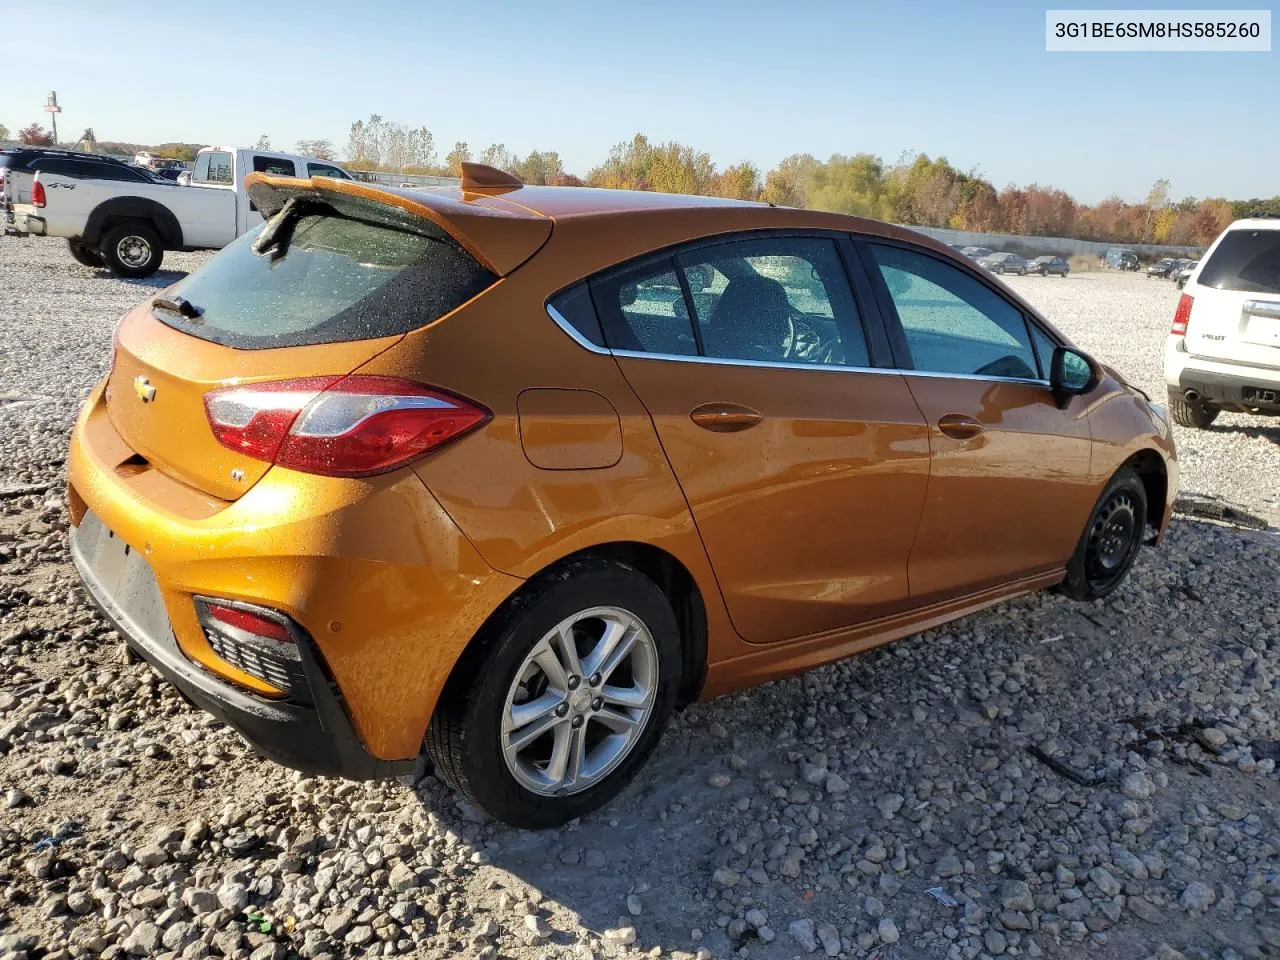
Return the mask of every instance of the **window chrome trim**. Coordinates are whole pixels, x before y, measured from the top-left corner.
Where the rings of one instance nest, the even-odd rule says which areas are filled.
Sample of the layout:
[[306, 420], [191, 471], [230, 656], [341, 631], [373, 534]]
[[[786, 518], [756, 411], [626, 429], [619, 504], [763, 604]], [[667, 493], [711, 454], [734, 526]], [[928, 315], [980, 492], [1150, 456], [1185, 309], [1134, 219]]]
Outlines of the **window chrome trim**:
[[551, 304], [547, 302], [546, 311], [553, 321], [572, 339], [580, 346], [593, 353], [610, 356], [611, 352], [608, 348], [597, 344], [587, 338], [579, 331]]
[[1020, 383], [1049, 387], [1051, 382], [1043, 379], [1003, 377], [915, 370], [887, 367], [859, 367], [829, 364], [816, 364], [796, 362], [765, 361], [712, 357], [697, 355], [679, 355], [622, 349], [611, 350], [596, 344], [585, 338], [552, 304], [546, 304], [547, 313], [564, 332], [580, 346], [595, 354], [620, 358], [761, 368], [910, 376], [1003, 383]]

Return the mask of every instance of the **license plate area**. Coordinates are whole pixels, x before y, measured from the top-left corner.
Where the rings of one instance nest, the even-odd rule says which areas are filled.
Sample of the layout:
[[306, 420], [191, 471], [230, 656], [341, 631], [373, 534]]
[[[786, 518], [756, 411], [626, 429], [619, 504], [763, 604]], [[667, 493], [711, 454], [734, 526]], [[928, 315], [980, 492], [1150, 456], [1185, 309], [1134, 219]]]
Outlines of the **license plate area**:
[[130, 635], [135, 642], [177, 649], [177, 644], [154, 572], [141, 552], [134, 549], [103, 524], [91, 510], [87, 510], [74, 530], [74, 546], [88, 588], [97, 600]]
[[1248, 318], [1248, 322], [1243, 335], [1243, 339], [1254, 344], [1273, 347], [1280, 347], [1280, 318], [1253, 315]]

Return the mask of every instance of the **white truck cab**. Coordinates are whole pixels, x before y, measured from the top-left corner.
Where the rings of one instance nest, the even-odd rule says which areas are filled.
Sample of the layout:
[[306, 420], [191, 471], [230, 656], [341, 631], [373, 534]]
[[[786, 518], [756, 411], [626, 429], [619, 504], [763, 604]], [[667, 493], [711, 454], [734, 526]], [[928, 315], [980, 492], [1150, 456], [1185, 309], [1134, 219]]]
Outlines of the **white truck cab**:
[[206, 147], [198, 152], [189, 183], [190, 187], [235, 190], [240, 200], [237, 206], [236, 231], [221, 246], [260, 223], [263, 219], [245, 193], [243, 183], [245, 176], [255, 171], [278, 176], [308, 178], [319, 176], [341, 179], [354, 179], [346, 171], [332, 162], [313, 157], [240, 148]]
[[165, 250], [219, 249], [264, 221], [245, 191], [244, 178], [253, 171], [300, 178], [319, 176], [352, 180], [349, 174], [334, 163], [319, 158], [241, 148], [207, 147], [198, 152], [189, 185], [151, 179], [131, 182], [86, 174], [36, 172], [29, 203], [14, 206], [16, 228], [35, 236], [66, 237], [73, 257], [84, 265], [104, 266], [120, 276], [146, 277], [158, 270]]

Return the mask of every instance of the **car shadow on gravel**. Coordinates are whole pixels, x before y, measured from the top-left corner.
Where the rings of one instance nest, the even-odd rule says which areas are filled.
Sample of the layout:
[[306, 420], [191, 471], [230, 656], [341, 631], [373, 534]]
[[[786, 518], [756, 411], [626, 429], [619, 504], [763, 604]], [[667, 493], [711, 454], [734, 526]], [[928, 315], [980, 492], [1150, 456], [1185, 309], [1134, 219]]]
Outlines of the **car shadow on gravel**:
[[148, 277], [135, 279], [123, 278], [111, 278], [135, 287], [153, 289], [163, 289], [168, 287], [189, 275], [189, 271], [173, 270], [160, 270]]
[[1215, 426], [1210, 429], [1215, 433], [1231, 433], [1242, 434], [1252, 439], [1265, 439], [1280, 446], [1280, 426], [1270, 427], [1260, 427], [1251, 425], [1225, 424]]
[[[425, 810], [449, 817], [456, 811], [464, 821], [487, 821], [485, 854], [491, 866], [501, 872], [495, 882], [519, 895], [533, 887], [544, 901], [552, 901], [578, 916], [581, 925], [598, 932], [634, 925], [648, 944], [660, 943], [692, 951], [710, 944], [717, 956], [729, 953], [730, 943], [716, 927], [707, 902], [696, 902], [691, 893], [705, 891], [715, 869], [715, 855], [722, 845], [713, 824], [722, 818], [711, 815], [723, 805], [732, 809], [750, 783], [737, 781], [724, 790], [707, 787], [707, 770], [717, 768], [727, 742], [707, 733], [707, 721], [718, 712], [714, 705], [695, 705], [677, 717], [635, 781], [605, 808], [559, 829], [539, 831], [514, 829], [493, 823], [430, 776], [418, 787], [417, 795]], [[698, 926], [705, 930], [710, 943], [693, 943], [689, 932]], [[568, 946], [576, 940], [559, 930], [549, 940]], [[632, 917], [628, 907], [638, 907], [642, 913]]]

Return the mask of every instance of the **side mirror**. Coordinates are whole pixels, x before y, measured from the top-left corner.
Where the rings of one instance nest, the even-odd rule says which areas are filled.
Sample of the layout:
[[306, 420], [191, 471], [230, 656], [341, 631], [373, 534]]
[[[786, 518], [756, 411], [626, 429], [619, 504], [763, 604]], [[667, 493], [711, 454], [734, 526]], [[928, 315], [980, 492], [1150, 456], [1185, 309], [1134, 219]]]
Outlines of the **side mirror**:
[[1070, 397], [1085, 394], [1093, 390], [1101, 380], [1101, 372], [1095, 361], [1074, 348], [1058, 346], [1053, 353], [1050, 370], [1050, 385], [1059, 406], [1064, 407]]

